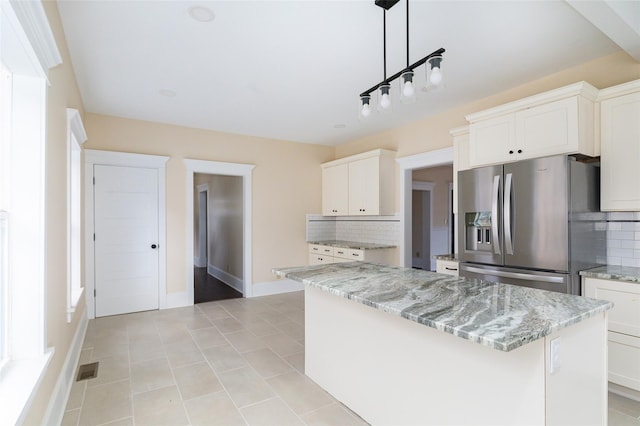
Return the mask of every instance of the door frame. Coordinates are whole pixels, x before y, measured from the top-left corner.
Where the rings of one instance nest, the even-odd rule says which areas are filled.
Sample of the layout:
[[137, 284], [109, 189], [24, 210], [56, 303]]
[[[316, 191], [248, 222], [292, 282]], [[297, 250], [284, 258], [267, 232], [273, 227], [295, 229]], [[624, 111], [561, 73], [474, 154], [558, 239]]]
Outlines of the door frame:
[[[209, 229], [208, 225], [209, 203], [209, 186], [207, 182], [203, 184], [199, 185], [196, 188], [198, 194], [197, 205], [199, 221], [197, 225], [198, 243], [199, 244], [198, 251], [198, 257], [194, 257], [194, 265], [201, 267], [208, 267], [208, 233]], [[206, 215], [204, 219], [204, 238], [201, 231], [203, 230], [201, 226], [202, 222], [200, 199], [203, 193], [205, 194], [205, 209]], [[204, 239], [205, 253], [204, 254], [200, 252], [202, 241]]]
[[170, 157], [164, 156], [84, 149], [84, 190], [85, 224], [84, 228], [85, 258], [85, 290], [88, 319], [95, 319], [95, 243], [93, 239], [94, 231], [94, 196], [93, 173], [94, 165], [118, 166], [157, 169], [158, 173], [158, 240], [159, 248], [158, 276], [159, 310], [167, 307], [166, 298], [167, 294], [166, 287], [166, 163]]
[[396, 160], [400, 168], [400, 176], [399, 180], [400, 186], [400, 218], [403, 231], [400, 236], [400, 266], [411, 268], [412, 264], [412, 188], [412, 184], [413, 180], [412, 173], [414, 169], [419, 169], [447, 165], [452, 165], [454, 156], [453, 147], [450, 147], [419, 154], [398, 158]]
[[194, 213], [194, 174], [199, 173], [242, 177], [243, 187], [243, 292], [243, 297], [252, 297], [252, 191], [252, 171], [256, 166], [251, 164], [234, 163], [189, 159], [184, 159], [186, 170], [186, 184], [185, 188], [186, 196], [186, 243], [187, 275], [186, 279], [187, 285], [187, 298], [186, 302], [189, 306], [194, 304]]

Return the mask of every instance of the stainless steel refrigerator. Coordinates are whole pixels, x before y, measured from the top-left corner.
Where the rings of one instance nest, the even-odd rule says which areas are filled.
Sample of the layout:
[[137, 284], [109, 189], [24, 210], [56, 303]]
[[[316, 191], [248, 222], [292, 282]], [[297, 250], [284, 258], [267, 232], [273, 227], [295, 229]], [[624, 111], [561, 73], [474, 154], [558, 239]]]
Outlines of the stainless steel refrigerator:
[[461, 276], [580, 295], [580, 282], [579, 271], [604, 264], [606, 256], [606, 234], [603, 214], [599, 212], [599, 168], [596, 164], [580, 162], [572, 157], [560, 155], [462, 171], [458, 175], [458, 246]]

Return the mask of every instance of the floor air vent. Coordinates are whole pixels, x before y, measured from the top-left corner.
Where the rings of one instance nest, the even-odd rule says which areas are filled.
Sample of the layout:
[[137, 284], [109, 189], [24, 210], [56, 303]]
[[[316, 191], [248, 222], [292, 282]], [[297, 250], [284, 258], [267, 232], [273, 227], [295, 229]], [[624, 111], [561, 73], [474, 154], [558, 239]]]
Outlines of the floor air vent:
[[76, 381], [80, 381], [88, 379], [96, 378], [97, 376], [99, 362], [93, 362], [95, 363], [84, 364], [79, 367], [78, 373]]

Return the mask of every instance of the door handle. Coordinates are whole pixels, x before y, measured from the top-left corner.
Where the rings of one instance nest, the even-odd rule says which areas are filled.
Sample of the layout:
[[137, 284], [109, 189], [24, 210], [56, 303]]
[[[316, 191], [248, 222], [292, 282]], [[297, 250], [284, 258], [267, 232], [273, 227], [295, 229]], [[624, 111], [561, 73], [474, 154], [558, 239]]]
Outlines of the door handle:
[[155, 249], [159, 246], [156, 244], [151, 244], [151, 248], [154, 249]]
[[499, 220], [498, 216], [499, 214], [499, 201], [500, 179], [500, 175], [494, 176], [492, 199], [492, 209], [491, 226], [493, 237], [493, 242], [494, 252], [497, 256], [501, 254], [500, 243], [498, 230]]
[[509, 256], [514, 254], [513, 244], [511, 209], [512, 209], [511, 202], [511, 198], [513, 194], [513, 190], [512, 173], [508, 173], [506, 176], [505, 188], [503, 197], [504, 201], [504, 224], [505, 246], [506, 252]]

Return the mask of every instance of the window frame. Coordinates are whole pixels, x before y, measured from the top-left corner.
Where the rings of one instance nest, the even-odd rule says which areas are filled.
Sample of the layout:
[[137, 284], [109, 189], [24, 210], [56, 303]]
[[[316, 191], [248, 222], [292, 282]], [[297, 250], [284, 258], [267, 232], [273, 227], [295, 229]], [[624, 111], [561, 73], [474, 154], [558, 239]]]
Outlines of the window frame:
[[67, 146], [67, 322], [72, 322], [79, 300], [83, 297], [84, 287], [82, 283], [81, 267], [82, 255], [82, 166], [82, 144], [87, 141], [87, 137], [79, 111], [71, 108], [67, 108], [67, 133], [68, 137]]

